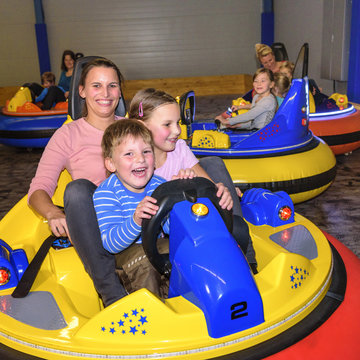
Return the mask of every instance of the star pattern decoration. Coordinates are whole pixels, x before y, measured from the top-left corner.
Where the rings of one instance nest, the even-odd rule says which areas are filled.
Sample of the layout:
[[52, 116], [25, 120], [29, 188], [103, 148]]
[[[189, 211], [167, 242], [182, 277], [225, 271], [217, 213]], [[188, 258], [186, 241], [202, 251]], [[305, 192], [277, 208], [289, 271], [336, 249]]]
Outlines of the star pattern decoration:
[[295, 266], [291, 266], [290, 269], [291, 270], [290, 279], [291, 288], [294, 289], [302, 288], [301, 287], [304, 282], [310, 275], [309, 271], [300, 267]]
[[113, 319], [107, 324], [100, 324], [100, 332], [112, 336], [117, 335], [121, 336], [125, 335], [134, 336], [143, 336], [149, 333], [147, 328], [149, 323], [147, 315], [144, 308], [139, 309], [135, 308], [129, 311], [125, 312], [117, 319]]
[[275, 122], [269, 127], [265, 129], [267, 130], [261, 130], [257, 135], [261, 141], [265, 141], [268, 138], [273, 136], [277, 133], [278, 133], [280, 129], [280, 125], [279, 124]]

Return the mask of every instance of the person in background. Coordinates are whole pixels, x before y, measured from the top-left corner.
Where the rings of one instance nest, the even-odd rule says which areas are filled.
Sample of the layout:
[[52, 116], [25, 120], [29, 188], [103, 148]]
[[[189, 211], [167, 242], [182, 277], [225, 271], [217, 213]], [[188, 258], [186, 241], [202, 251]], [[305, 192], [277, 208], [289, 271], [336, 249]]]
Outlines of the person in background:
[[253, 77], [253, 85], [255, 93], [251, 105], [249, 104], [238, 106], [233, 105], [231, 109], [234, 111], [242, 109], [249, 109], [249, 111], [234, 117], [225, 118], [224, 116], [220, 115], [215, 118], [215, 119], [220, 121], [223, 126], [233, 128], [237, 128], [249, 130], [257, 130], [262, 128], [271, 121], [277, 108], [277, 104], [276, 99], [272, 92], [274, 85], [274, 76], [271, 70], [264, 68], [260, 68], [255, 73]]
[[279, 73], [286, 75], [289, 79], [291, 83], [292, 80], [293, 74], [295, 64], [289, 61], [284, 61], [283, 63], [282, 61], [279, 67]]
[[280, 107], [290, 88], [291, 83], [289, 78], [285, 75], [282, 73], [277, 73], [275, 74], [274, 75], [274, 83], [273, 92], [276, 98], [278, 105], [278, 107]]
[[270, 46], [263, 44], [256, 44], [255, 47], [256, 55], [259, 61], [263, 67], [270, 70], [274, 73], [275, 73], [279, 72], [281, 63], [283, 62], [279, 61], [276, 61], [273, 51]]
[[65, 91], [65, 97], [68, 98], [70, 86], [70, 84], [73, 72], [75, 62], [76, 58], [74, 52], [70, 50], [65, 50], [62, 55], [61, 68], [62, 71], [60, 76], [59, 83], [58, 85], [62, 87]]
[[41, 77], [41, 81], [44, 88], [40, 94], [36, 97], [34, 101], [35, 103], [42, 102], [41, 109], [44, 110], [49, 110], [59, 102], [63, 102], [66, 101], [65, 94], [64, 96], [65, 90], [60, 86], [55, 86], [55, 75], [51, 72], [44, 72]]

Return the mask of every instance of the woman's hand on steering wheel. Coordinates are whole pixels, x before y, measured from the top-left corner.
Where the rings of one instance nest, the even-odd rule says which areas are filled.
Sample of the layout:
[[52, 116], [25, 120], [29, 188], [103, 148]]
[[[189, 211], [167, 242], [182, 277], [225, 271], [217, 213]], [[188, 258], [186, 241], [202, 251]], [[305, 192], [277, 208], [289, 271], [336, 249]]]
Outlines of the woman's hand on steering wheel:
[[69, 237], [69, 233], [68, 229], [64, 212], [60, 209], [58, 208], [54, 208], [54, 211], [50, 213], [47, 217], [47, 221], [53, 234], [58, 237]]
[[216, 196], [220, 198], [219, 204], [222, 209], [231, 210], [233, 206], [233, 201], [230, 193], [227, 187], [225, 187], [223, 183], [218, 183], [214, 185], [218, 186], [217, 187], [217, 191]]

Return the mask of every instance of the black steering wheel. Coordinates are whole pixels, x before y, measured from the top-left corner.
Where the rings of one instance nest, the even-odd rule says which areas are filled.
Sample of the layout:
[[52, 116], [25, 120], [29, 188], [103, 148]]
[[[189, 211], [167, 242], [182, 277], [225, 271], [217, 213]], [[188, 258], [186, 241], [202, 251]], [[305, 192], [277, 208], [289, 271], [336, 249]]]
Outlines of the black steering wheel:
[[182, 124], [187, 125], [192, 125], [190, 124], [194, 121], [195, 113], [195, 96], [194, 91], [189, 91], [180, 96], [179, 104], [180, 108], [180, 115]]
[[219, 204], [220, 199], [216, 196], [217, 188], [210, 180], [200, 177], [190, 179], [183, 179], [175, 180], [163, 183], [153, 192], [152, 197], [156, 198], [159, 209], [156, 215], [149, 219], [144, 219], [142, 225], [142, 233], [141, 233], [143, 248], [149, 260], [158, 272], [163, 275], [169, 277], [171, 270], [171, 264], [169, 258], [169, 254], [160, 254], [157, 248], [157, 238], [160, 231], [161, 224], [164, 218], [170, 211], [176, 203], [186, 200], [195, 203], [199, 197], [204, 197], [209, 198], [219, 212], [227, 227], [230, 233], [232, 232], [233, 221], [232, 216], [232, 211], [222, 209]]

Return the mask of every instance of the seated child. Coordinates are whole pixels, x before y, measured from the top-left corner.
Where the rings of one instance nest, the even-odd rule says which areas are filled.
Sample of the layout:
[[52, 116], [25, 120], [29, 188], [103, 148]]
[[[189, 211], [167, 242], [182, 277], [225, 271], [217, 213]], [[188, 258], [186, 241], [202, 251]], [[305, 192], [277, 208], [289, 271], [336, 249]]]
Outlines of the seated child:
[[[125, 119], [120, 121], [116, 121], [105, 130], [102, 141], [102, 147], [106, 168], [111, 174], [95, 191], [93, 199], [104, 248], [111, 253], [116, 254], [116, 262], [117, 268], [121, 268], [125, 274], [126, 281], [122, 279], [129, 292], [135, 291], [142, 288], [146, 288], [159, 296], [165, 296], [160, 292], [161, 282], [161, 276], [153, 267], [146, 256], [142, 246], [140, 237], [142, 221], [156, 214], [158, 207], [155, 199], [150, 196], [157, 186], [166, 181], [161, 177], [154, 175], [154, 147], [151, 133], [142, 122], [131, 119]], [[164, 222], [164, 230], [168, 233], [168, 222]], [[163, 247], [168, 246], [168, 242], [164, 239]]]
[[289, 78], [290, 82], [291, 82], [293, 76], [294, 66], [295, 68], [294, 63], [293, 63], [289, 61], [285, 61], [281, 63], [279, 67], [279, 71], [278, 73], [285, 75]]
[[274, 86], [273, 91], [275, 96], [279, 107], [282, 103], [286, 95], [289, 90], [290, 86], [291, 83], [289, 77], [281, 73], [277, 73], [275, 74], [274, 75]]
[[[337, 105], [335, 100], [330, 98], [326, 95], [322, 93], [322, 89], [318, 87], [314, 79], [309, 79], [309, 92], [313, 95], [315, 107], [315, 111], [320, 112], [325, 112], [329, 111], [338, 110], [339, 108]], [[294, 69], [294, 65], [291, 61], [286, 61], [280, 64], [279, 73], [283, 74], [289, 77], [291, 82], [293, 74]]]
[[239, 128], [249, 130], [257, 130], [262, 128], [271, 121], [277, 108], [277, 103], [275, 97], [272, 93], [272, 89], [274, 86], [274, 76], [271, 70], [264, 68], [260, 68], [255, 73], [253, 77], [253, 86], [256, 93], [252, 100], [252, 104], [236, 106], [234, 104], [231, 109], [234, 111], [242, 109], [249, 109], [249, 111], [234, 117], [226, 118], [224, 116], [220, 115], [215, 118], [220, 121], [223, 126], [233, 128]]
[[34, 101], [35, 103], [42, 102], [41, 110], [48, 110], [52, 107], [56, 105], [56, 103], [66, 101], [65, 94], [65, 90], [61, 87], [55, 85], [55, 75], [50, 72], [44, 72], [41, 77], [41, 81], [44, 88], [40, 94], [36, 97]]
[[322, 89], [318, 87], [314, 79], [309, 79], [309, 90], [312, 94], [314, 99], [315, 107], [315, 111], [318, 112], [325, 112], [330, 111], [339, 110], [339, 107], [337, 105], [335, 100], [322, 93]]

